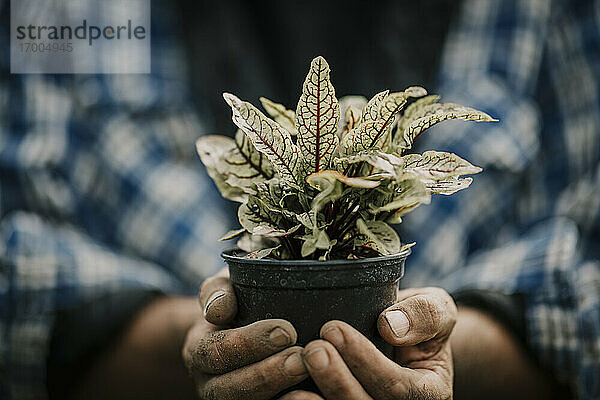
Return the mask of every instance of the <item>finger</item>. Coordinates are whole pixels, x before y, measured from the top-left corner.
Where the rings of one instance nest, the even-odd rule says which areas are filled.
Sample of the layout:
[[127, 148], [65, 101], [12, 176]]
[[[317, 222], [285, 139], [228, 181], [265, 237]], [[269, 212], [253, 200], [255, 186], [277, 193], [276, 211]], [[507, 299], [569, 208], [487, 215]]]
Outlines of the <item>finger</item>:
[[289, 322], [284, 320], [274, 319], [270, 320], [264, 320], [239, 328], [228, 330], [219, 330], [207, 331], [206, 327], [207, 323], [199, 323], [190, 330], [184, 346], [183, 357], [192, 375], [196, 375], [200, 373], [221, 374], [261, 360], [296, 343], [297, 335], [295, 330]]
[[279, 400], [324, 400], [322, 397], [314, 393], [305, 391], [293, 391], [281, 397]]
[[205, 280], [201, 286], [199, 296], [199, 301], [203, 311], [206, 320], [216, 325], [224, 325], [230, 322], [235, 316], [237, 312], [237, 301], [233, 287], [225, 269], [218, 274]]
[[403, 394], [409, 393], [409, 380], [412, 374], [411, 370], [401, 367], [378, 350], [375, 345], [349, 324], [341, 321], [330, 321], [321, 328], [321, 337], [333, 345], [339, 353], [345, 363], [367, 392], [376, 399], [385, 398], [396, 398], [389, 395], [391, 394], [399, 397]]
[[452, 390], [452, 364], [449, 346], [447, 345], [437, 358], [431, 362], [423, 361], [414, 363], [410, 368], [405, 368], [397, 364], [388, 358], [377, 349], [375, 345], [349, 324], [339, 321], [330, 321], [324, 325], [321, 331], [321, 337], [333, 344], [336, 348], [346, 364], [365, 390], [375, 399], [444, 399], [451, 398]]
[[278, 393], [304, 380], [308, 375], [300, 354], [302, 350], [300, 347], [292, 347], [254, 364], [246, 366], [223, 375], [215, 376], [200, 384], [198, 390], [200, 398], [212, 400], [223, 399], [233, 400], [244, 399], [253, 399], [260, 400], [272, 398]]
[[443, 342], [450, 334], [456, 322], [457, 314], [457, 308], [452, 298], [442, 288], [404, 289], [399, 292], [399, 302], [385, 310], [378, 318], [378, 330], [382, 337], [389, 343], [395, 346], [410, 346], [426, 342], [435, 339]]
[[371, 398], [352, 374], [335, 347], [329, 342], [322, 340], [315, 340], [307, 345], [303, 352], [303, 358], [306, 366], [312, 378], [327, 400], [366, 400]]

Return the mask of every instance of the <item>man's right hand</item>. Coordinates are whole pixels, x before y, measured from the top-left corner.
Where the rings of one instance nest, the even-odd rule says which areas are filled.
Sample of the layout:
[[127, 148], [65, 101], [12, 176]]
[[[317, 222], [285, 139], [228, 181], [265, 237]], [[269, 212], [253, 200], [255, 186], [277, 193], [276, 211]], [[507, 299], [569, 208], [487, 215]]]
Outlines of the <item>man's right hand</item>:
[[288, 321], [279, 319], [263, 320], [240, 328], [226, 329], [235, 316], [237, 309], [236, 297], [226, 272], [205, 280], [200, 290], [199, 299], [204, 315], [189, 331], [183, 348], [183, 358], [195, 382], [199, 396], [203, 399], [257, 399], [269, 399], [289, 387], [300, 382], [308, 377], [308, 373], [303, 363], [301, 355], [302, 348], [295, 345], [297, 337], [296, 331]]

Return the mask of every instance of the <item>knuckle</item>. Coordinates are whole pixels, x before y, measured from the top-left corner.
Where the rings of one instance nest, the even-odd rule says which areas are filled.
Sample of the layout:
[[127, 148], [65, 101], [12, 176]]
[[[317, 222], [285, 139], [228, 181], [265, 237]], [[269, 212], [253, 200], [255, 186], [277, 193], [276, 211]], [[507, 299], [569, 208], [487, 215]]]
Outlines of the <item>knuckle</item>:
[[382, 382], [381, 389], [381, 396], [382, 400], [390, 400], [402, 398], [406, 395], [408, 391], [405, 382], [398, 377], [391, 377], [386, 379]]
[[424, 317], [428, 319], [429, 326], [436, 328], [440, 326], [444, 315], [438, 303], [431, 300], [430, 296], [424, 295], [419, 295], [415, 297], [417, 305], [424, 315]]
[[186, 365], [190, 371], [200, 370], [200, 371], [214, 374], [218, 374], [226, 372], [228, 368], [228, 363], [222, 348], [222, 344], [226, 335], [224, 331], [218, 331], [200, 339], [195, 345], [186, 345], [184, 348], [184, 358], [186, 361]]
[[217, 379], [212, 379], [208, 381], [204, 385], [199, 388], [198, 394], [201, 400], [215, 400], [227, 398], [230, 399], [234, 399], [227, 393], [228, 391], [223, 384], [219, 383]]
[[221, 331], [218, 331], [208, 337], [208, 340], [204, 341], [200, 349], [201, 353], [203, 357], [201, 358], [206, 369], [213, 373], [222, 373], [227, 371], [228, 367], [228, 363], [223, 350], [223, 343], [225, 339], [225, 333]]

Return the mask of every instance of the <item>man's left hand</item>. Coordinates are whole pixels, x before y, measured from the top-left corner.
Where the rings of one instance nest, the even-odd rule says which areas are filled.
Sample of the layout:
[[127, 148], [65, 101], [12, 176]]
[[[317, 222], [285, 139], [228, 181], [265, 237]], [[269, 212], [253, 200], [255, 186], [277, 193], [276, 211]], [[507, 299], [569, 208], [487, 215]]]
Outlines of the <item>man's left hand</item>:
[[[346, 323], [339, 321], [330, 321], [323, 326], [320, 333], [321, 339], [309, 343], [303, 351], [303, 359], [311, 376], [327, 400], [441, 399], [451, 399], [453, 392], [453, 369], [452, 354], [448, 339], [457, 319], [457, 309], [453, 300], [444, 290], [437, 288], [400, 290], [398, 294], [398, 302], [380, 315], [378, 323], [379, 332], [384, 339], [395, 347], [394, 360], [389, 359], [358, 331]], [[312, 393], [296, 391], [284, 396], [281, 400], [315, 400], [324, 398]]]

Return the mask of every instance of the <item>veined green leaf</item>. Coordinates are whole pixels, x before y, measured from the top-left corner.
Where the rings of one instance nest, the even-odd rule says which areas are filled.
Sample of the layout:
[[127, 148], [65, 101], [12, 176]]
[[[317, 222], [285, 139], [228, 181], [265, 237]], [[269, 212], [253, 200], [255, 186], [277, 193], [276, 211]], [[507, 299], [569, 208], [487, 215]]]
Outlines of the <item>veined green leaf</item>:
[[395, 230], [384, 221], [369, 221], [365, 222], [361, 217], [357, 221], [356, 225], [360, 235], [356, 238], [355, 243], [358, 246], [369, 248], [383, 255], [396, 254], [400, 252], [401, 246], [401, 242], [399, 237]]
[[272, 215], [271, 219], [277, 219], [274, 215], [286, 217], [289, 220], [294, 220], [295, 216], [295, 212], [285, 204], [284, 199], [286, 195], [283, 193], [282, 188], [276, 178], [265, 182], [256, 183], [256, 195], [249, 198], [249, 203], [256, 204], [262, 213]]
[[214, 135], [206, 135], [198, 139], [196, 143], [196, 148], [201, 160], [206, 167], [209, 175], [215, 183], [222, 196], [230, 200], [243, 203], [247, 200], [247, 192], [241, 188], [233, 186], [227, 182], [229, 175], [227, 170], [222, 167], [226, 154], [236, 148], [235, 143], [232, 139], [227, 137]]
[[267, 224], [261, 224], [254, 227], [250, 233], [256, 235], [271, 237], [278, 237], [289, 236], [300, 228], [301, 224], [296, 225], [289, 229], [280, 229]]
[[307, 177], [307, 183], [312, 187], [318, 190], [320, 192], [313, 199], [311, 205], [312, 210], [316, 213], [320, 211], [325, 204], [339, 199], [342, 195], [343, 191], [341, 182], [334, 178], [329, 174], [323, 174], [330, 170], [327, 170], [312, 174]]
[[370, 99], [363, 109], [360, 119], [360, 123], [343, 136], [340, 148], [340, 155], [352, 155], [366, 148], [370, 145], [372, 133], [376, 130], [379, 112], [384, 100], [389, 95], [389, 89], [378, 93]]
[[310, 210], [310, 211], [298, 214], [296, 214], [296, 218], [302, 225], [311, 230], [315, 229], [317, 228], [316, 223], [316, 213], [314, 210]]
[[367, 123], [368, 122], [374, 122], [379, 119], [380, 111], [382, 105], [385, 99], [389, 95], [389, 90], [385, 90], [376, 94], [372, 97], [364, 108], [361, 117], [361, 122]]
[[241, 165], [247, 164], [259, 173], [266, 180], [272, 179], [275, 173], [272, 164], [265, 155], [256, 149], [246, 134], [240, 129], [236, 132], [235, 139], [236, 146], [243, 160], [239, 160], [240, 157], [236, 154], [231, 155], [232, 159], [226, 161], [233, 166], [243, 164]]
[[437, 194], [450, 195], [469, 187], [473, 181], [471, 177], [461, 179], [455, 176], [454, 178], [442, 180], [422, 180], [422, 182], [432, 193]]
[[421, 176], [426, 179], [437, 180], [441, 180], [463, 175], [476, 174], [483, 170], [479, 167], [475, 166], [453, 153], [433, 151], [427, 151], [422, 154], [409, 154], [402, 157], [404, 172], [413, 172]]
[[426, 95], [426, 90], [420, 87], [409, 87], [405, 91], [388, 94], [387, 91], [377, 94], [365, 107], [359, 127], [352, 130], [345, 136], [342, 145], [343, 152], [347, 155], [355, 154], [364, 150], [377, 149], [383, 148], [385, 143], [391, 143], [391, 132], [397, 116], [410, 97], [418, 97]]
[[429, 189], [418, 179], [407, 179], [400, 182], [400, 191], [394, 199], [389, 203], [379, 207], [376, 207], [372, 210], [376, 213], [387, 211], [395, 211], [398, 217], [403, 215], [412, 210], [421, 204], [429, 204], [431, 200], [431, 194]]
[[282, 245], [278, 245], [278, 246], [262, 249], [251, 252], [246, 255], [246, 258], [255, 259], [262, 259], [268, 257], [274, 251], [280, 248], [281, 246]]
[[399, 148], [404, 149], [411, 148], [414, 141], [421, 133], [433, 125], [446, 120], [454, 119], [458, 119], [466, 121], [487, 122], [498, 121], [485, 113], [472, 108], [452, 103], [434, 103], [422, 107], [419, 112], [415, 113], [412, 120], [406, 125], [403, 132], [396, 133], [403, 135], [402, 140], [399, 140]]
[[387, 138], [391, 140], [391, 131], [397, 116], [407, 102], [409, 98], [426, 96], [427, 92], [423, 87], [414, 86], [406, 89], [402, 92], [394, 92], [385, 97], [380, 107], [375, 131], [372, 132], [371, 144], [365, 149], [382, 148]]
[[298, 102], [296, 113], [296, 129], [298, 133], [298, 146], [303, 155], [305, 168], [308, 173], [318, 172], [329, 167], [329, 163], [333, 154], [338, 149], [339, 139], [336, 133], [339, 117], [339, 106], [333, 86], [330, 80], [330, 70], [329, 66], [323, 57], [319, 56], [312, 60], [309, 72], [304, 83], [302, 94]]
[[338, 241], [335, 240], [331, 241], [328, 236], [324, 230], [314, 229], [311, 235], [305, 236], [301, 238], [304, 242], [301, 249], [301, 253], [302, 257], [306, 257], [314, 253], [317, 249], [328, 250]]
[[440, 99], [440, 95], [429, 95], [416, 100], [405, 109], [398, 121], [397, 128], [397, 132], [394, 138], [394, 144], [396, 148], [403, 142], [404, 138], [403, 134], [406, 128], [410, 123], [416, 119], [415, 116], [420, 114], [425, 107], [431, 104], [435, 103]]
[[355, 127], [344, 136], [340, 148], [340, 154], [343, 156], [347, 156], [355, 154], [367, 148], [370, 144], [372, 135], [376, 130], [376, 121], [365, 122], [364, 119], [359, 125]]
[[302, 160], [298, 147], [293, 142], [289, 133], [274, 121], [268, 118], [251, 104], [247, 102], [242, 101], [234, 95], [227, 93], [223, 93], [224, 100], [232, 107], [233, 114], [232, 118], [234, 122], [249, 138], [255, 148], [266, 156], [272, 164], [276, 171], [283, 180], [290, 185], [298, 187], [302, 185], [302, 174], [299, 173]]
[[381, 170], [394, 177], [398, 175], [398, 170], [402, 168], [404, 164], [401, 157], [391, 153], [387, 153], [380, 150], [366, 150], [352, 156], [340, 160], [347, 160], [348, 163], [352, 164], [362, 162], [366, 162], [376, 168]]
[[364, 96], [348, 95], [339, 99], [340, 111], [340, 118], [338, 126], [338, 131], [337, 133], [340, 138], [354, 127], [359, 124], [362, 111], [367, 104], [367, 100]]
[[264, 97], [260, 97], [259, 99], [263, 107], [270, 116], [293, 136], [297, 134], [295, 126], [295, 113], [293, 110], [289, 110], [283, 105], [272, 101]]

